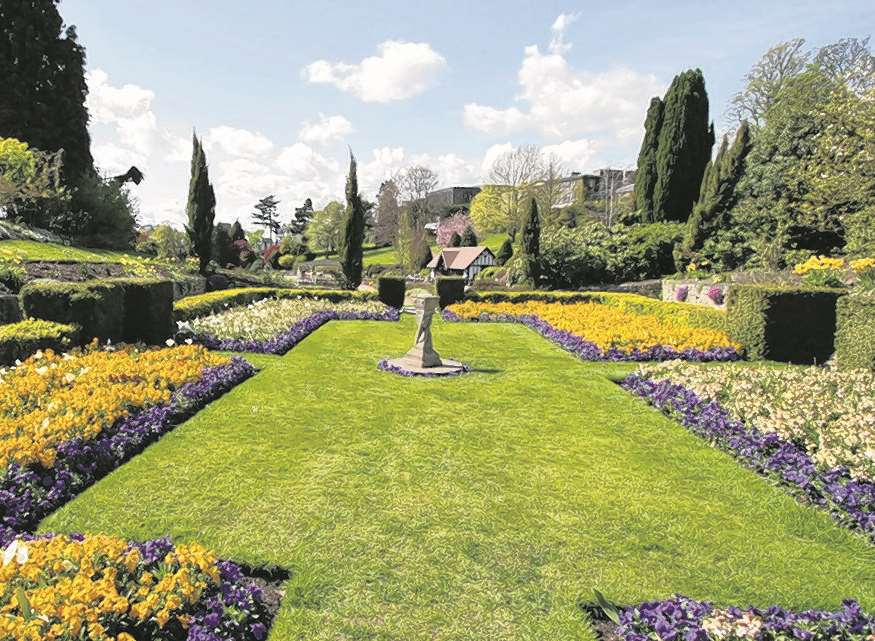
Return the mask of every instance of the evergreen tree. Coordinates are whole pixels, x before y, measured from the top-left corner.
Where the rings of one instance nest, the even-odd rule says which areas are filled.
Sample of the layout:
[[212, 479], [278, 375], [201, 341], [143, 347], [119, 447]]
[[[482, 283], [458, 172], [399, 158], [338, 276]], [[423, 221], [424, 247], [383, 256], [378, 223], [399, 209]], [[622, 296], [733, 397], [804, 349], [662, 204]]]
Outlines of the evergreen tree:
[[231, 234], [231, 225], [227, 223], [219, 223], [214, 225], [212, 249], [211, 254], [212, 258], [221, 268], [234, 263], [234, 255]]
[[199, 259], [199, 267], [200, 273], [205, 274], [211, 258], [216, 199], [213, 188], [209, 180], [208, 168], [205, 153], [200, 141], [194, 134], [191, 173], [187, 206], [188, 223], [186, 230], [189, 236], [192, 250]]
[[714, 140], [713, 125], [709, 127], [708, 100], [704, 79], [700, 69], [684, 71], [675, 77], [666, 95], [662, 125], [659, 136], [656, 157], [656, 182], [653, 193], [654, 221], [686, 221], [698, 196], [705, 168], [710, 157]]
[[245, 232], [240, 223], [239, 220], [235, 220], [235, 221], [231, 227], [230, 233], [231, 241], [234, 242], [241, 240], [246, 240]]
[[654, 218], [653, 194], [657, 178], [656, 162], [658, 143], [663, 121], [664, 103], [659, 97], [654, 97], [651, 101], [645, 120], [645, 133], [638, 158], [637, 169], [634, 187], [635, 191], [635, 209], [640, 212], [642, 222], [652, 222]]
[[538, 287], [540, 272], [540, 221], [537, 203], [533, 197], [522, 231], [521, 247], [522, 251], [524, 278], [534, 287]]
[[273, 195], [269, 195], [259, 200], [255, 207], [255, 211], [251, 213], [252, 222], [255, 226], [264, 227], [268, 235], [269, 240], [273, 243], [274, 235], [279, 233], [281, 229], [278, 214], [278, 206], [281, 202]]
[[679, 249], [679, 255], [676, 259], [678, 269], [682, 269], [695, 253], [701, 249], [705, 240], [728, 226], [729, 211], [735, 205], [737, 185], [744, 173], [745, 160], [751, 148], [752, 143], [748, 124], [744, 121], [736, 133], [732, 146], [728, 146], [728, 137], [724, 136], [721, 146], [714, 160], [708, 163], [703, 178], [699, 197], [690, 216], [684, 238]]
[[454, 232], [451, 237], [449, 245], [451, 247], [458, 247], [462, 246], [462, 237], [457, 233], [459, 232]]
[[429, 264], [433, 257], [427, 234], [421, 229], [415, 233], [412, 251], [413, 261], [413, 271], [419, 271]]
[[301, 207], [295, 208], [289, 228], [290, 232], [295, 235], [302, 235], [307, 226], [312, 219], [314, 214], [313, 204], [311, 199], [307, 198]]
[[349, 289], [355, 289], [361, 284], [363, 260], [363, 246], [365, 226], [365, 214], [363, 202], [358, 191], [357, 168], [355, 157], [350, 153], [350, 164], [346, 184], [346, 198], [347, 204], [345, 221], [339, 249], [339, 255], [345, 282], [345, 286]]
[[476, 234], [471, 226], [468, 226], [464, 231], [461, 238], [461, 246], [468, 247], [474, 247], [478, 245], [478, 240]]
[[84, 78], [85, 50], [77, 41], [75, 27], [65, 27], [57, 8], [58, 0], [29, 0], [21, 2], [0, 1], [0, 76], [3, 86], [0, 96], [0, 137], [12, 137], [26, 142], [33, 147], [46, 151], [63, 150], [63, 178], [68, 185], [77, 186], [83, 179], [96, 177], [90, 150], [90, 139], [87, 127], [88, 115], [85, 103], [88, 89]]
[[398, 225], [398, 229], [396, 234], [394, 243], [399, 264], [406, 269], [414, 269], [414, 259], [413, 254], [414, 242], [416, 235], [416, 230], [414, 226], [412, 214], [409, 207], [405, 206], [401, 208]]
[[510, 238], [506, 238], [503, 242], [496, 257], [497, 262], [499, 266], [503, 266], [513, 257], [513, 247]]

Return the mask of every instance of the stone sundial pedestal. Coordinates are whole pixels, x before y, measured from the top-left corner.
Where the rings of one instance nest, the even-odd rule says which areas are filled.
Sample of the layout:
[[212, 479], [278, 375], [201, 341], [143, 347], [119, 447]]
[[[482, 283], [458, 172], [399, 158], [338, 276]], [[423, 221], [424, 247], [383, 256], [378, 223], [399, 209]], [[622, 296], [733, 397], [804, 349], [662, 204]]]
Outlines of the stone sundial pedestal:
[[440, 357], [433, 347], [431, 328], [433, 317], [438, 308], [439, 300], [438, 296], [423, 296], [415, 299], [417, 327], [414, 344], [403, 357], [387, 360], [388, 369], [407, 375], [440, 376], [456, 374], [467, 371], [466, 366], [460, 362]]

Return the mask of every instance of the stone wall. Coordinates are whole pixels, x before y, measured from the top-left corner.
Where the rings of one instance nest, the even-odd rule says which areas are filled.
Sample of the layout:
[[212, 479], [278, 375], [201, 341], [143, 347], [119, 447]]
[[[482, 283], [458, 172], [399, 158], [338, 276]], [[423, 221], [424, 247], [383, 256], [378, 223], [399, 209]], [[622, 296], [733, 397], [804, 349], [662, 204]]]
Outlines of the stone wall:
[[[692, 280], [666, 280], [662, 280], [662, 300], [672, 302], [683, 302], [720, 308], [724, 308], [730, 285], [726, 283], [715, 283]], [[709, 297], [709, 292], [717, 295]]]

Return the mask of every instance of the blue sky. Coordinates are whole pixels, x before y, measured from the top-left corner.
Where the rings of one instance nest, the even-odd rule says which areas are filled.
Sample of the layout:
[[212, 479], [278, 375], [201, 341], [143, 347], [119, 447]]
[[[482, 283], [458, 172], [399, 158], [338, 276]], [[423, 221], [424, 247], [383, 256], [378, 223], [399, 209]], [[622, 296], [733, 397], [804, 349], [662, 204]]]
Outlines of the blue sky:
[[183, 221], [192, 127], [205, 137], [221, 220], [245, 219], [257, 199], [268, 193], [279, 194], [284, 215], [308, 196], [318, 205], [342, 194], [348, 144], [358, 156], [363, 192], [370, 198], [382, 179], [413, 163], [428, 164], [440, 174], [442, 184], [479, 183], [494, 156], [513, 144], [534, 143], [561, 157], [568, 170], [589, 171], [605, 165], [630, 166], [635, 162], [648, 98], [662, 93], [676, 72], [695, 66], [704, 70], [713, 118], [720, 129], [728, 98], [740, 88], [743, 75], [768, 47], [789, 38], [804, 37], [813, 48], [848, 36], [865, 37], [875, 26], [875, 4], [862, 2], [619, 2], [609, 3], [493, 1], [483, 2], [311, 2], [151, 1], [63, 0], [60, 11], [68, 23], [75, 24], [88, 55], [93, 148], [99, 166], [112, 173], [136, 163], [148, 176], [137, 190], [143, 222]]

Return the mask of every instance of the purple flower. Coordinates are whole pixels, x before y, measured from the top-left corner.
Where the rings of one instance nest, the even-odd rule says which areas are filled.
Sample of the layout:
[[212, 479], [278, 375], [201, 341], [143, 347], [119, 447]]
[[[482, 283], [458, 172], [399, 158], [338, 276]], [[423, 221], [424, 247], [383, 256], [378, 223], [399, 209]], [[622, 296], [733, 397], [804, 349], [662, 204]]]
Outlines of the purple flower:
[[724, 301], [724, 293], [723, 289], [717, 286], [713, 286], [708, 289], [707, 294], [708, 298], [713, 301], [717, 305], [722, 305]]
[[679, 302], [683, 302], [687, 300], [689, 290], [688, 286], [681, 286], [676, 289], [675, 294], [675, 299]]

